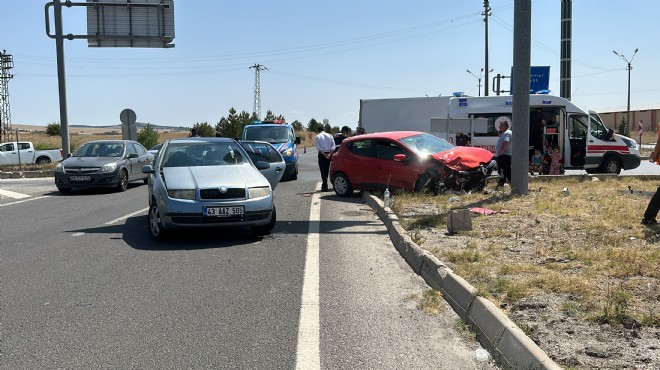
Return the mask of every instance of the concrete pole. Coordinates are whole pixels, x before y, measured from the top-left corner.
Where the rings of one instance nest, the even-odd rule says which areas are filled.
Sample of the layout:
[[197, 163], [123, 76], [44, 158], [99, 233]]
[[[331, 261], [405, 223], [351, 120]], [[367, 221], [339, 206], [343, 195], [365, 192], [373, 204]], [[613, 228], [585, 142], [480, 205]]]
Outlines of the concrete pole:
[[64, 41], [62, 21], [62, 6], [60, 0], [54, 0], [54, 17], [56, 36], [56, 50], [58, 77], [59, 96], [60, 108], [60, 119], [62, 143], [62, 148], [64, 159], [70, 152], [69, 131], [67, 111], [66, 90], [65, 68], [64, 53], [64, 49], [63, 45]]
[[514, 37], [513, 60], [513, 78], [512, 123], [512, 171], [511, 175], [512, 189], [512, 194], [519, 195], [527, 195], [528, 189], [529, 146], [530, 86], [530, 66], [531, 44], [531, 0], [514, 0]]

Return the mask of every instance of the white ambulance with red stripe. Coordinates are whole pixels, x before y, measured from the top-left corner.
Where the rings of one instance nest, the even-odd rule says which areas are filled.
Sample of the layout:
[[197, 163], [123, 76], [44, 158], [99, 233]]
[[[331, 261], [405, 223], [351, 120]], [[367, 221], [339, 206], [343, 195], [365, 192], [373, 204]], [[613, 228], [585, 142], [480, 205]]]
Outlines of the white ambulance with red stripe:
[[[544, 153], [548, 145], [559, 147], [563, 156], [565, 169], [583, 169], [590, 173], [618, 173], [622, 170], [634, 169], [640, 165], [640, 154], [638, 144], [634, 139], [614, 133], [612, 129], [606, 128], [599, 116], [593, 111], [585, 112], [564, 98], [543, 94], [531, 94], [530, 99], [530, 109], [541, 111], [546, 123], [543, 133]], [[511, 122], [512, 112], [512, 96], [489, 96], [487, 97], [454, 97], [450, 98], [446, 117], [436, 117], [431, 119], [431, 132], [440, 137], [451, 140], [458, 131], [471, 134], [471, 145], [485, 148], [493, 152], [498, 138], [497, 124], [504, 119], [511, 123], [511, 130], [516, 136], [516, 122]]]

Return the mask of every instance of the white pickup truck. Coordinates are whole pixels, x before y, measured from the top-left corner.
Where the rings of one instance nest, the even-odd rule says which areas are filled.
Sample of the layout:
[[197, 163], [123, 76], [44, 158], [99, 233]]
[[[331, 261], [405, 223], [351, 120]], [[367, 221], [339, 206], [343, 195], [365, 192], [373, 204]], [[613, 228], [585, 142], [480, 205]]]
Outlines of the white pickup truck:
[[20, 163], [31, 164], [44, 164], [62, 160], [62, 149], [35, 150], [33, 142], [8, 142], [6, 143], [0, 143], [0, 165], [16, 165]]

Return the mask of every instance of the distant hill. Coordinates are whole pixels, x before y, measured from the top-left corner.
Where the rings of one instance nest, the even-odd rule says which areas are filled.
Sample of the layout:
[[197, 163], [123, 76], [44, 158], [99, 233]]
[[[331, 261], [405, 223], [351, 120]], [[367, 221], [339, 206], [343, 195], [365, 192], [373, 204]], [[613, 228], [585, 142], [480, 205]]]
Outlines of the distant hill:
[[[70, 133], [79, 132], [96, 133], [110, 131], [117, 131], [121, 132], [121, 125], [116, 124], [114, 125], [69, 125]], [[150, 124], [154, 129], [160, 132], [164, 131], [179, 132], [186, 132], [190, 130], [190, 127], [176, 126], [165, 126]], [[45, 131], [46, 126], [32, 125], [24, 125], [12, 123], [12, 128], [22, 130], [27, 132], [36, 131]], [[138, 130], [143, 129], [148, 123], [135, 122]]]

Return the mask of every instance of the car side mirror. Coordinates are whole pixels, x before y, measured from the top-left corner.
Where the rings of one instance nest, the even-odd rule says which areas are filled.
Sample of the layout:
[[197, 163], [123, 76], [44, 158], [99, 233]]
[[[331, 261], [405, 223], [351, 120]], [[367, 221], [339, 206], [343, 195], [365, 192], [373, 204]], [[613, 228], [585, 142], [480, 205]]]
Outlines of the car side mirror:
[[295, 139], [294, 143], [298, 145], [301, 143], [301, 139], [300, 136], [296, 136]]
[[142, 172], [145, 173], [154, 173], [154, 169], [152, 165], [148, 164], [150, 165], [144, 165], [142, 168]]
[[68, 153], [65, 158], [67, 158], [67, 159], [71, 157], [73, 155], [70, 153]]
[[256, 168], [259, 170], [266, 170], [270, 168], [270, 163], [269, 163], [265, 161], [257, 161], [255, 164]]
[[133, 158], [137, 158], [140, 156], [136, 153], [130, 153], [128, 156], [129, 159]]
[[404, 154], [395, 154], [393, 158], [395, 162], [403, 162], [408, 160], [408, 157]]

